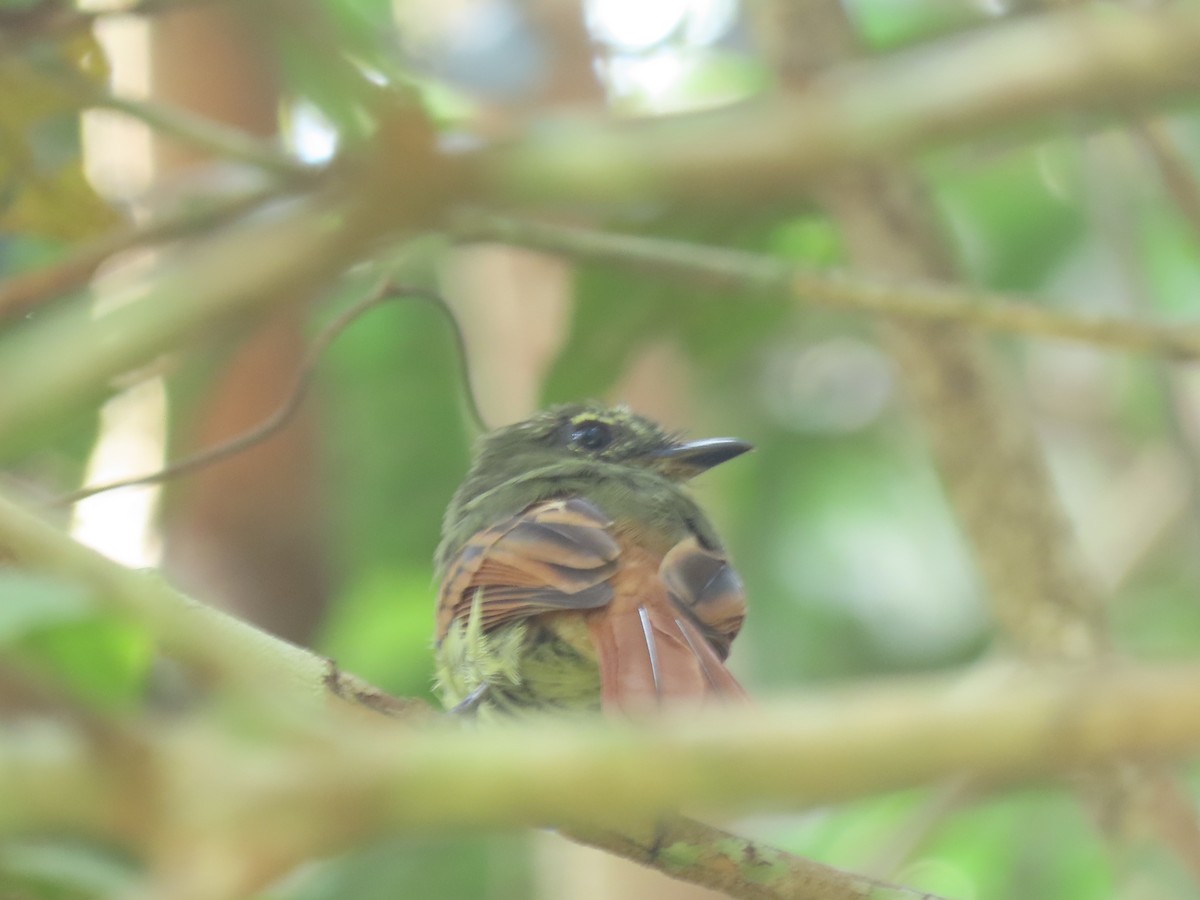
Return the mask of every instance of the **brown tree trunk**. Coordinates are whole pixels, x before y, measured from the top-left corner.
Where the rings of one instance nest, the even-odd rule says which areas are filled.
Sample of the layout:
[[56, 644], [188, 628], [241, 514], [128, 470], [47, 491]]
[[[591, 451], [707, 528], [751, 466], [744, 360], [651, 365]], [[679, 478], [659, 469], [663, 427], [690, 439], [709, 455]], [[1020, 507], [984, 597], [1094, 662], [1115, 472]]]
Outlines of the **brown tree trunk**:
[[[303, 643], [311, 637], [326, 604], [329, 580], [323, 540], [324, 522], [319, 477], [318, 424], [312, 412], [305, 412], [285, 430], [261, 444], [173, 485], [166, 521], [166, 568], [181, 584], [283, 637]], [[279, 94], [268, 55], [254, 43], [246, 24], [232, 7], [210, 6], [157, 17], [151, 31], [151, 82], [153, 98], [265, 138], [276, 134]], [[184, 455], [234, 435], [259, 422], [276, 409], [290, 389], [305, 348], [302, 306], [290, 304], [273, 314], [215, 368], [207, 384], [173, 406], [173, 456]], [[160, 138], [153, 149], [159, 181], [206, 161], [194, 149]]]

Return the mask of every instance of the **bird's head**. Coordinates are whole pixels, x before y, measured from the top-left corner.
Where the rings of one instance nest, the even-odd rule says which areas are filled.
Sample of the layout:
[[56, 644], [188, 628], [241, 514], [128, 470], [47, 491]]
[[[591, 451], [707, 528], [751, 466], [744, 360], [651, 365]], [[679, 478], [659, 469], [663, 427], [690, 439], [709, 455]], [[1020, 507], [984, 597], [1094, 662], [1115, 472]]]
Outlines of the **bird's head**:
[[645, 468], [675, 482], [681, 482], [750, 450], [751, 444], [731, 438], [686, 441], [650, 420], [623, 407], [610, 408], [596, 403], [577, 403], [557, 406], [541, 412], [526, 420], [491, 432], [481, 440], [468, 481], [490, 472], [501, 480], [523, 473], [545, 469], [576, 470], [590, 464], [602, 463]]

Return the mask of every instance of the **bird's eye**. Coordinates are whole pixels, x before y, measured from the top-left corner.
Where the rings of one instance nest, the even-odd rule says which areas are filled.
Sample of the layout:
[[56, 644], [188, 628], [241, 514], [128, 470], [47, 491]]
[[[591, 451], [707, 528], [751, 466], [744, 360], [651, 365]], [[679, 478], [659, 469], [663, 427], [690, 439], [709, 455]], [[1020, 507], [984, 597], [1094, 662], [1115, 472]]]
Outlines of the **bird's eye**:
[[596, 451], [608, 446], [612, 440], [612, 432], [607, 424], [597, 421], [585, 421], [578, 424], [570, 435], [570, 443], [585, 450]]

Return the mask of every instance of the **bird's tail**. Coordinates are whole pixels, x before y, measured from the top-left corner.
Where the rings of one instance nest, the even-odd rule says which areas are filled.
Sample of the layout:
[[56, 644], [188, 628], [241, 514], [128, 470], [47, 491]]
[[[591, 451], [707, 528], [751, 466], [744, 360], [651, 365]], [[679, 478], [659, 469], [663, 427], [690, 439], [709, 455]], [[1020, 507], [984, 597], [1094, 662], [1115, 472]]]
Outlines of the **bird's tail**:
[[615, 601], [611, 606], [588, 615], [589, 630], [598, 655], [603, 710], [627, 715], [650, 712], [671, 705], [698, 705], [717, 700], [746, 699], [746, 693], [689, 615], [672, 603], [664, 587], [659, 596], [643, 596], [636, 602]]

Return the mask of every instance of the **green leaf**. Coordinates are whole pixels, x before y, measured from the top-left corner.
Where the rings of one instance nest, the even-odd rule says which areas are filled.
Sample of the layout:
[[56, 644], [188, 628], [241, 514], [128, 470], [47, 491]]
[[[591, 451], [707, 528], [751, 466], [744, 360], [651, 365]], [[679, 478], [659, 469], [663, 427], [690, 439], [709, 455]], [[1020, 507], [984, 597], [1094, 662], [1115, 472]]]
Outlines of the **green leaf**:
[[426, 570], [371, 569], [348, 591], [334, 608], [320, 644], [322, 652], [346, 669], [391, 692], [410, 696], [414, 694], [430, 696], [432, 666], [431, 645], [435, 592]]
[[0, 896], [44, 900], [94, 900], [98, 898], [127, 896], [134, 892], [136, 872], [124, 860], [101, 848], [73, 841], [46, 839], [17, 839], [0, 844]]
[[994, 288], [1019, 291], [1040, 289], [1049, 273], [1075, 248], [1085, 232], [1087, 217], [1076, 187], [1081, 182], [1079, 153], [1074, 141], [1066, 140], [1035, 145], [1010, 152], [986, 166], [971, 166], [962, 160], [948, 158], [934, 168], [937, 199], [954, 227], [963, 253], [978, 279]]
[[98, 43], [88, 34], [75, 34], [56, 43], [34, 41], [23, 47], [23, 52], [0, 54], [0, 154], [0, 232], [23, 233], [74, 241], [101, 232], [120, 221], [111, 208], [97, 195], [84, 176], [78, 136], [78, 112], [87, 100], [86, 92], [88, 84], [104, 84], [109, 68]]
[[[552, 402], [601, 397], [647, 344], [665, 338], [675, 338], [697, 363], [711, 371], [741, 360], [762, 338], [782, 326], [791, 306], [784, 298], [742, 297], [688, 287], [608, 267], [584, 264], [577, 269], [575, 310], [570, 334], [547, 379], [543, 399]], [[777, 227], [794, 219], [768, 215], [731, 224], [695, 218], [687, 210], [677, 210], [636, 231], [626, 227], [617, 230], [692, 242], [702, 246], [719, 246], [762, 252], [773, 251]]]
[[152, 651], [151, 641], [143, 631], [126, 622], [107, 615], [96, 603], [95, 594], [84, 584], [7, 569], [0, 569], [0, 645], [14, 661], [53, 681], [83, 701], [103, 707], [131, 706], [139, 698]]
[[0, 646], [15, 644], [38, 632], [87, 620], [93, 616], [92, 593], [82, 584], [0, 567]]

